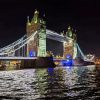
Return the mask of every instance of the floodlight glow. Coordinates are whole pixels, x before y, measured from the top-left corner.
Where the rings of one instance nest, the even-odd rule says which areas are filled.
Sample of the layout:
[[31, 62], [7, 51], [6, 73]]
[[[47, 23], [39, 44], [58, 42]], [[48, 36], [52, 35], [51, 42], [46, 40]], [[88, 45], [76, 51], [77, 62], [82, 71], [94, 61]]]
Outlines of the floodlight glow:
[[62, 65], [65, 66], [72, 66], [72, 59], [68, 59], [70, 60], [62, 60]]

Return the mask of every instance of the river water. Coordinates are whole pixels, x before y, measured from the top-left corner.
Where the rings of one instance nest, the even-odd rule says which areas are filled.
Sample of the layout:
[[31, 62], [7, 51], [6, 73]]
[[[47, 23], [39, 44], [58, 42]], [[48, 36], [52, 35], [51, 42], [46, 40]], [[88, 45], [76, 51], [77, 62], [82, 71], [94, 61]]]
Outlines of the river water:
[[18, 70], [4, 71], [0, 71], [0, 100], [100, 100], [100, 66], [90, 65], [92, 66], [76, 66], [72, 67], [66, 66], [67, 67], [62, 66], [58, 66], [55, 68], [31, 69]]

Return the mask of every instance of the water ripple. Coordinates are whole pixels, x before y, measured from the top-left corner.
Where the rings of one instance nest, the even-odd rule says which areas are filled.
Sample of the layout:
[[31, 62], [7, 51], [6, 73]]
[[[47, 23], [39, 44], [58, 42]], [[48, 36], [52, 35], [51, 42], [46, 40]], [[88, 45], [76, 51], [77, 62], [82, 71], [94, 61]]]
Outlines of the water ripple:
[[0, 74], [0, 100], [46, 100], [68, 100], [99, 100], [100, 98], [100, 68], [99, 68], [96, 66], [89, 66], [71, 67], [63, 67], [64, 66], [60, 67], [52, 68], [34, 69], [8, 71], [1, 71]]

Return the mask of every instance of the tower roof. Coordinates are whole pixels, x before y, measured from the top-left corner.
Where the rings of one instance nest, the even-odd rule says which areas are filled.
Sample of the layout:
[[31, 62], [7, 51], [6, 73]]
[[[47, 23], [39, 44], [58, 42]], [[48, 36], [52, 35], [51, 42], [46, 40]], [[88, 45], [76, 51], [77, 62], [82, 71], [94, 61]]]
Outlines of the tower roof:
[[31, 24], [29, 20], [29, 16], [27, 16], [27, 25], [29, 25], [30, 27]]
[[72, 29], [70, 28], [72, 27], [68, 26], [68, 30]]
[[34, 14], [39, 14], [39, 11], [37, 10], [35, 10]]

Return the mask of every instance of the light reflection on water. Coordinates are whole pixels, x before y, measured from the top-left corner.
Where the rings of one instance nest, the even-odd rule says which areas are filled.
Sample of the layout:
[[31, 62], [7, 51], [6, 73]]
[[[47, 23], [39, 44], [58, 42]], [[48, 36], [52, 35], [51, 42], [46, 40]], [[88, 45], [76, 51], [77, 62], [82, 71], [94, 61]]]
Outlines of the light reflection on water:
[[92, 65], [93, 66], [86, 66], [70, 67], [68, 66], [64, 67], [62, 66], [54, 68], [32, 69], [23, 70], [5, 71], [0, 71], [0, 100], [37, 100], [35, 99], [41, 100], [45, 100], [43, 99], [50, 100], [62, 100], [60, 99], [69, 100], [93, 100], [97, 99], [99, 100], [100, 96], [100, 66], [96, 66]]

